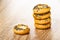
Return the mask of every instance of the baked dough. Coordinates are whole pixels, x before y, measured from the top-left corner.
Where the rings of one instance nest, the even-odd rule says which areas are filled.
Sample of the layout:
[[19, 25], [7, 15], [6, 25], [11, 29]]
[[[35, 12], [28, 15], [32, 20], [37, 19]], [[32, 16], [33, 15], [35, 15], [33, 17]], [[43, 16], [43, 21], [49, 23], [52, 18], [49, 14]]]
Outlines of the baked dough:
[[38, 24], [35, 24], [35, 28], [40, 29], [46, 29], [50, 28], [51, 24], [49, 23], [47, 24], [42, 25]]
[[49, 17], [50, 17], [51, 12], [50, 14], [50, 12], [46, 14], [41, 14], [43, 15], [39, 14], [33, 14], [33, 17], [36, 19], [45, 19]]
[[21, 24], [19, 24], [15, 26], [13, 31], [15, 32], [13, 33], [20, 34], [28, 34], [30, 30], [27, 25]]
[[48, 5], [44, 4], [40, 4], [36, 5], [33, 9], [33, 12], [36, 14], [44, 14], [50, 11], [50, 7]]
[[47, 19], [38, 20], [34, 19], [34, 22], [37, 24], [46, 24], [50, 22], [51, 22], [51, 18], [47, 18]]

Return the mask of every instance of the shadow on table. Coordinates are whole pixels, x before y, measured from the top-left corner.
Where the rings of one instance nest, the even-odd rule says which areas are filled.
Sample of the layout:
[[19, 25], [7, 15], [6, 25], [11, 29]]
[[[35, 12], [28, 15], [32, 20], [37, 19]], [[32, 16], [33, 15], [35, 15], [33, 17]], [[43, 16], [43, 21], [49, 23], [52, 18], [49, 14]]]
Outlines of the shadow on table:
[[38, 39], [39, 40], [52, 40], [52, 36], [51, 29], [43, 30], [35, 29], [35, 33]]
[[14, 34], [14, 36], [13, 40], [30, 40], [30, 38], [29, 34], [23, 35]]

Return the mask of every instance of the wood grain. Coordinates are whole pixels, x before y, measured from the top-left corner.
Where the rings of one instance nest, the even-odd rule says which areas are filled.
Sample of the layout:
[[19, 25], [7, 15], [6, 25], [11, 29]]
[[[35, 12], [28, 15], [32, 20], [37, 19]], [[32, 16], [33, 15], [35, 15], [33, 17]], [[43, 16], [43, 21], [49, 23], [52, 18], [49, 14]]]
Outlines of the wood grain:
[[[10, 1], [10, 0], [6, 0], [4, 1], [4, 0], [0, 0], [0, 2], [1, 4], [0, 4], [0, 40], [60, 40], [60, 20], [52, 19], [51, 29], [47, 29], [47, 30], [39, 30], [39, 29], [36, 29], [34, 28], [34, 21], [32, 16], [30, 17], [30, 15], [28, 17], [25, 17], [25, 16], [24, 17], [20, 16], [23, 15], [21, 12], [22, 9], [19, 11], [18, 7], [17, 7], [18, 5], [15, 5], [16, 4], [16, 1], [12, 0]], [[25, 35], [17, 35], [17, 34], [14, 34], [13, 29], [15, 25], [21, 23], [28, 25], [30, 29], [30, 33]], [[26, 14], [23, 14], [27, 16]], [[9, 3], [7, 4], [7, 3]], [[17, 9], [18, 9], [18, 10]], [[18, 11], [19, 11], [19, 12]], [[32, 13], [32, 12], [31, 13]], [[31, 14], [32, 15], [32, 14]], [[24, 17], [25, 17], [25, 18]]]

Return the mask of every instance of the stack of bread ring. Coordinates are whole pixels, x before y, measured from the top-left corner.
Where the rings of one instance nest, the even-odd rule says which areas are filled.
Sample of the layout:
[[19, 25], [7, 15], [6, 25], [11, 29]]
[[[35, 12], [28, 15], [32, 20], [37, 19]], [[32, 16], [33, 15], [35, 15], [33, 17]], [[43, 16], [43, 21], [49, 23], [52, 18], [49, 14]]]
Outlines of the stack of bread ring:
[[40, 4], [36, 5], [33, 9], [33, 13], [34, 21], [35, 28], [42, 29], [47, 29], [51, 27], [51, 18], [50, 14], [51, 16], [50, 7], [48, 5], [44, 4]]

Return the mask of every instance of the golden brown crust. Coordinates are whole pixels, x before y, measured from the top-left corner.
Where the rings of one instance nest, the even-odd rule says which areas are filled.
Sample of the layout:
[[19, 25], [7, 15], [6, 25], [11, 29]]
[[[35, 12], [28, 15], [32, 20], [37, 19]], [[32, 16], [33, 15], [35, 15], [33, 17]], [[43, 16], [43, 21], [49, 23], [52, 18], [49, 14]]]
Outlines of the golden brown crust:
[[49, 24], [41, 25], [39, 24], [35, 24], [35, 28], [42, 29], [46, 29], [51, 27], [51, 26], [50, 22]]
[[19, 34], [28, 34], [30, 30], [31, 29], [21, 30], [19, 31], [15, 29], [14, 30], [13, 29], [14, 33]]
[[50, 7], [48, 5], [44, 4], [40, 4], [36, 5], [33, 9], [33, 12], [36, 14], [44, 14], [49, 11], [50, 11]]
[[19, 24], [15, 26], [13, 31], [15, 32], [13, 33], [20, 34], [27, 34], [31, 31], [30, 30], [27, 25], [21, 24]]
[[36, 20], [37, 19], [45, 19], [51, 16], [49, 15], [52, 13], [48, 13], [44, 15], [41, 15], [37, 14], [39, 15], [33, 14], [33, 16]]
[[47, 19], [40, 20], [36, 20], [35, 18], [34, 22], [37, 24], [46, 24], [51, 22], [51, 18], [47, 18]]

